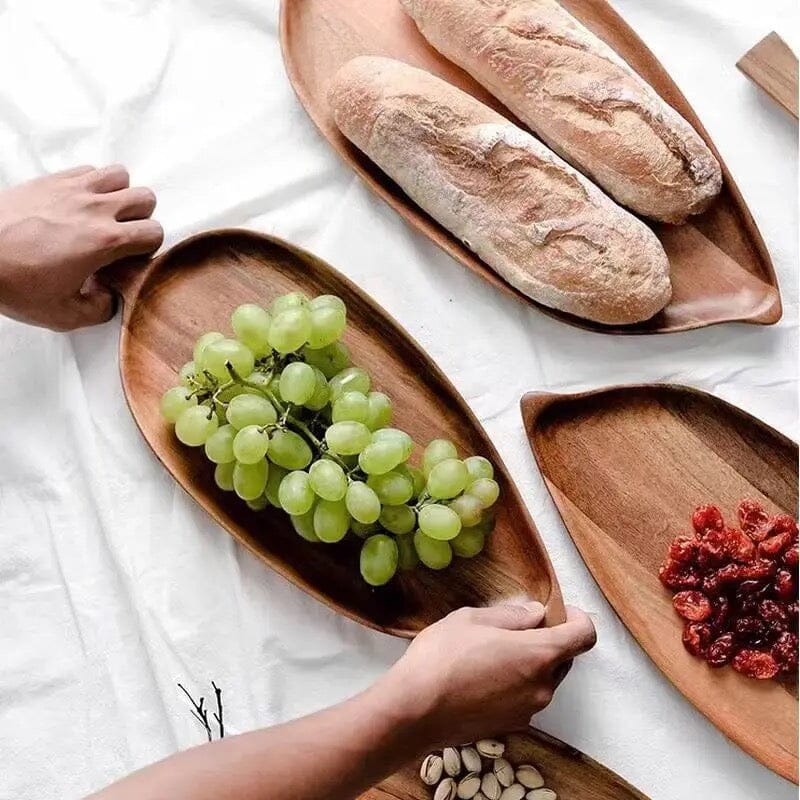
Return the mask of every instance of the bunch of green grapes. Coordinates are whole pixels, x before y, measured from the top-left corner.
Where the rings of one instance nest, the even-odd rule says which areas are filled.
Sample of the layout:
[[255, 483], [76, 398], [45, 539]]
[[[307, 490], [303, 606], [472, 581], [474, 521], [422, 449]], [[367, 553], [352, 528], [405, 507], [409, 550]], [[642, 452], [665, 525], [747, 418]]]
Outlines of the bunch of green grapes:
[[500, 493], [490, 461], [477, 455], [461, 460], [454, 445], [445, 439], [432, 440], [424, 450], [420, 468], [408, 463], [415, 444], [407, 433], [392, 426], [392, 403], [385, 394], [373, 390], [368, 372], [351, 364], [348, 349], [340, 340], [346, 325], [346, 305], [337, 296], [325, 295], [311, 299], [297, 292], [277, 297], [268, 310], [252, 303], [237, 307], [231, 318], [234, 339], [217, 332], [204, 333], [196, 342], [191, 360], [180, 369], [180, 385], [169, 389], [161, 399], [161, 412], [183, 444], [202, 448], [215, 467], [214, 478], [219, 489], [235, 492], [253, 511], [273, 506], [287, 512], [298, 535], [311, 542], [336, 543], [351, 533], [363, 539], [359, 564], [363, 578], [374, 587], [388, 583], [398, 570], [411, 570], [421, 563], [434, 570], [445, 569], [455, 556], [470, 558], [480, 553], [493, 526], [492, 508]]

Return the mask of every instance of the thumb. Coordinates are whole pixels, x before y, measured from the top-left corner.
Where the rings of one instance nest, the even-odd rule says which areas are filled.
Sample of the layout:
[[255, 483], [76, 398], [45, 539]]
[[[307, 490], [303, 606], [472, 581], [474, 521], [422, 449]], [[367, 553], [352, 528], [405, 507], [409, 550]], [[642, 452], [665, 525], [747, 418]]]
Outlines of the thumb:
[[544, 619], [546, 609], [539, 601], [521, 601], [517, 603], [500, 605], [476, 609], [472, 612], [474, 623], [511, 630], [526, 630], [538, 627]]
[[92, 279], [86, 283], [75, 299], [76, 327], [84, 327], [104, 323], [113, 317], [116, 309], [116, 300], [112, 291]]

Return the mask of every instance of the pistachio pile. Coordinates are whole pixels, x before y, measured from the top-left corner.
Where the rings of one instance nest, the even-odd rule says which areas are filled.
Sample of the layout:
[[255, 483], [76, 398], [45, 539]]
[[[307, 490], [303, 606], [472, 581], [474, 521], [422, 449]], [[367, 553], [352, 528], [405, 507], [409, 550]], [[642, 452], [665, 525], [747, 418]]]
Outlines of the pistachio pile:
[[425, 784], [436, 787], [433, 800], [524, 800], [557, 800], [557, 792], [545, 787], [542, 773], [535, 767], [526, 763], [515, 768], [504, 756], [505, 746], [502, 742], [492, 739], [484, 739], [472, 744], [444, 748], [443, 752], [429, 754], [423, 761], [420, 768], [420, 777]]

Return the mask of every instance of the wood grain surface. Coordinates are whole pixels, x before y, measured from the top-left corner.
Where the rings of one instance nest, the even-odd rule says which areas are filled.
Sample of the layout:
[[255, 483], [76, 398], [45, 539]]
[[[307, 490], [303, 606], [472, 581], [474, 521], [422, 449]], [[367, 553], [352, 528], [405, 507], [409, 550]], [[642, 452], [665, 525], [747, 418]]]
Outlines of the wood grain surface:
[[[540, 769], [548, 787], [556, 791], [560, 800], [648, 800], [648, 798], [617, 775], [577, 750], [538, 730], [530, 728], [530, 732], [503, 737], [507, 744], [506, 756], [514, 765], [531, 764]], [[422, 783], [419, 777], [419, 763], [413, 763], [372, 789], [360, 796], [360, 800], [432, 800], [433, 790]]]
[[[471, 411], [438, 367], [403, 329], [365, 294], [326, 263], [307, 252], [274, 238], [240, 230], [206, 232], [177, 245], [141, 269], [126, 264], [105, 270], [103, 280], [123, 294], [124, 304], [120, 349], [120, 368], [124, 391], [133, 416], [156, 455], [184, 489], [226, 530], [276, 571], [335, 610], [362, 623], [391, 634], [408, 637], [462, 605], [481, 606], [528, 594], [546, 604], [548, 624], [564, 621], [564, 609], [556, 577], [534, 525], [498, 453]], [[382, 589], [372, 589], [360, 577], [358, 558], [361, 540], [346, 541], [338, 545], [310, 544], [295, 533], [286, 514], [273, 508], [255, 513], [233, 494], [220, 491], [213, 482], [213, 468], [201, 450], [182, 446], [159, 414], [160, 394], [177, 383], [177, 371], [191, 356], [193, 343], [201, 333], [212, 330], [229, 331], [229, 315], [237, 305], [248, 301], [268, 305], [274, 297], [296, 289], [311, 295], [330, 293], [340, 296], [348, 307], [348, 326], [343, 340], [350, 348], [353, 362], [369, 370], [376, 387], [394, 400], [395, 424], [408, 432], [419, 445], [439, 436], [453, 440], [462, 454], [481, 454], [492, 460], [501, 489], [496, 528], [483, 554], [472, 560], [456, 559], [452, 567], [441, 573], [423, 568], [401, 576]], [[411, 461], [420, 457], [419, 446]]]
[[673, 610], [670, 594], [658, 580], [657, 571], [674, 536], [691, 530], [691, 513], [699, 504], [714, 503], [733, 521], [739, 500], [746, 496], [760, 500], [770, 512], [798, 513], [798, 446], [758, 420], [719, 399], [688, 387], [654, 385], [616, 388], [579, 395], [527, 394], [522, 401], [523, 417], [531, 445], [550, 492], [583, 559], [622, 621], [670, 681], [730, 739], [771, 769], [796, 782], [798, 777], [798, 709], [796, 684], [748, 679], [729, 668], [715, 670], [686, 652], [681, 642], [682, 621]]
[[797, 119], [798, 115], [798, 58], [780, 36], [775, 32], [771, 32], [746, 53], [737, 63], [737, 67], [772, 98]]
[[[768, 252], [736, 184], [692, 108], [652, 53], [605, 0], [562, 0], [563, 5], [594, 32], [618, 51], [650, 84], [698, 130], [722, 164], [724, 183], [722, 193], [708, 211], [682, 226], [653, 225], [670, 259], [674, 298], [665, 309], [649, 321], [631, 326], [604, 326], [539, 306], [542, 311], [577, 326], [610, 333], [663, 333], [692, 329], [727, 321], [772, 324], [779, 320], [782, 312], [777, 283]], [[329, 81], [340, 65], [358, 54], [391, 56], [427, 70], [465, 90], [519, 124], [514, 116], [465, 73], [442, 57], [428, 45], [396, 0], [282, 0], [280, 29], [282, 49], [288, 76], [303, 106], [326, 139], [373, 191], [392, 206], [406, 221], [487, 282], [532, 304], [417, 206], [388, 177], [339, 133], [330, 112], [326, 98]]]

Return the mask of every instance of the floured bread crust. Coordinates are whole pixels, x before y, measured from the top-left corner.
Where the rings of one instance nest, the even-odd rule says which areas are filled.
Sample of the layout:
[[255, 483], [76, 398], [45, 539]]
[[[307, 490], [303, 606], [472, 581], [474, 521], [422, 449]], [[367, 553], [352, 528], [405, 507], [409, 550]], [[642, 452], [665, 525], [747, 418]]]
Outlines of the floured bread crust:
[[615, 204], [598, 188], [531, 136], [474, 98], [429, 73], [391, 59], [365, 56], [354, 59], [342, 67], [332, 82], [329, 99], [337, 126], [418, 204], [517, 289], [541, 304], [601, 323], [628, 324], [649, 319], [666, 305], [671, 296], [668, 260], [657, 238], [647, 226]]

